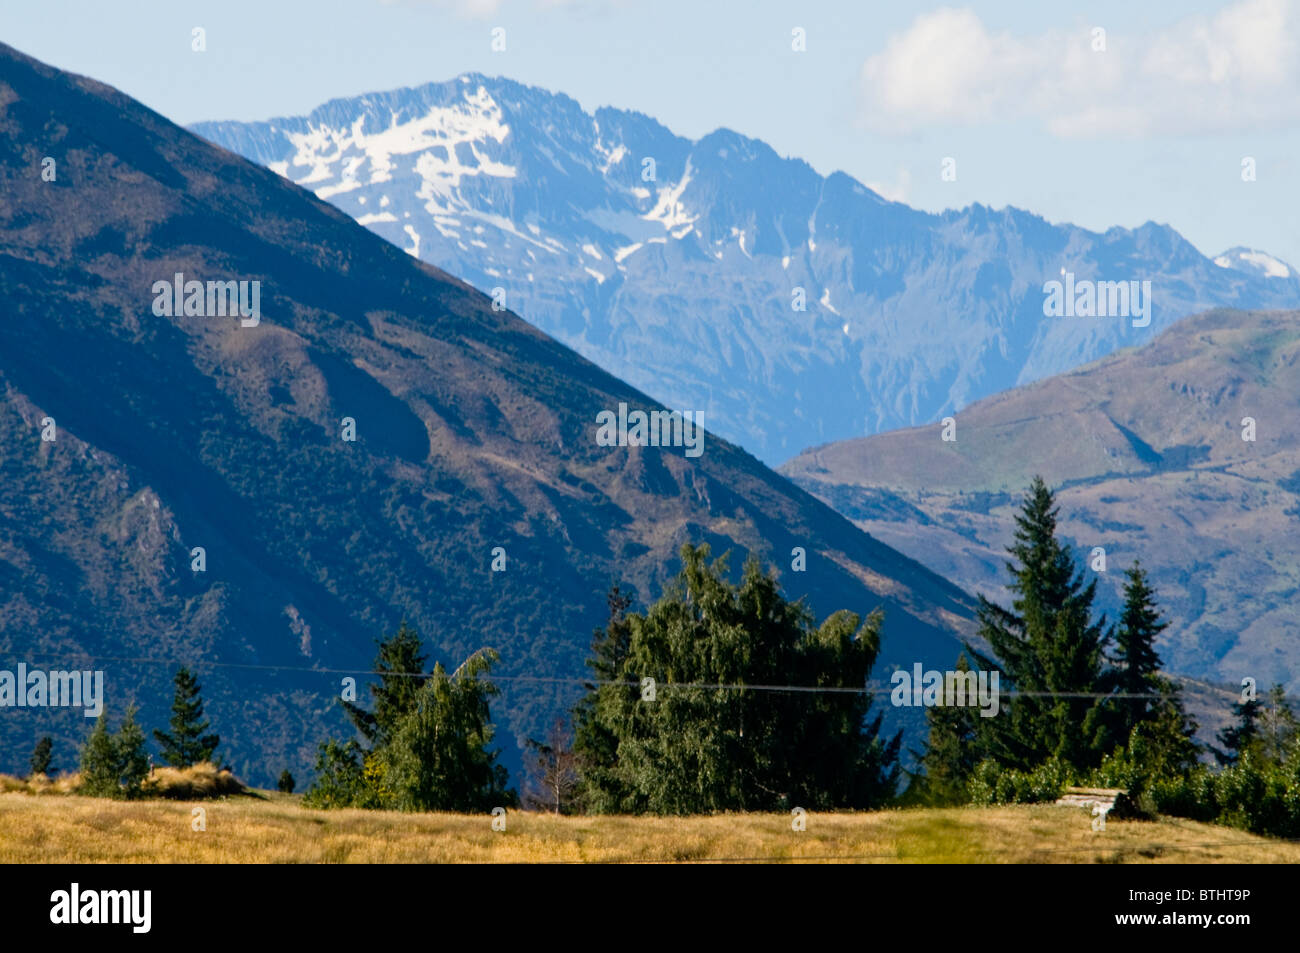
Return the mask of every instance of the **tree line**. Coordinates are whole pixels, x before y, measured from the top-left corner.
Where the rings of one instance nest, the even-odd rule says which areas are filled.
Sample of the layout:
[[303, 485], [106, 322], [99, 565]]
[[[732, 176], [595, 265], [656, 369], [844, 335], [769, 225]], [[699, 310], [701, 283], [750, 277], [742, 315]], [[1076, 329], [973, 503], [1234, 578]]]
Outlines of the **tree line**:
[[[1003, 685], [1014, 693], [999, 717], [983, 719], [970, 708], [935, 707], [928, 710], [929, 737], [903, 802], [932, 804], [1001, 803], [1056, 799], [1069, 784], [1125, 789], [1130, 808], [1144, 815], [1166, 814], [1228, 824], [1261, 833], [1291, 837], [1300, 835], [1300, 736], [1295, 715], [1280, 684], [1270, 690], [1266, 703], [1251, 694], [1233, 706], [1233, 723], [1217, 735], [1218, 745], [1201, 746], [1194, 739], [1199, 726], [1186, 714], [1179, 685], [1163, 674], [1155, 641], [1166, 628], [1146, 573], [1137, 562], [1126, 573], [1123, 607], [1116, 625], [1094, 611], [1096, 579], [1089, 581], [1057, 537], [1054, 497], [1040, 478], [1035, 480], [1022, 503], [1008, 565], [1011, 608], [1000, 607], [980, 597], [978, 632], [992, 654], [965, 649], [982, 667], [998, 669]], [[970, 666], [965, 654], [956, 661], [959, 669]]]
[[[1125, 573], [1123, 606], [1114, 624], [1095, 608], [1097, 579], [1090, 579], [1058, 537], [1055, 498], [1041, 479], [1035, 479], [1022, 502], [1007, 565], [1010, 606], [978, 599], [978, 646], [966, 644], [954, 667], [998, 672], [1002, 696], [994, 718], [949, 698], [926, 711], [928, 736], [906, 772], [901, 764], [901, 731], [887, 738], [868, 687], [881, 647], [882, 615], [836, 611], [818, 623], [804, 602], [785, 599], [775, 575], [750, 557], [733, 583], [726, 554], [713, 560], [707, 545], [681, 547], [681, 569], [643, 613], [617, 584], [607, 595], [607, 622], [594, 632], [583, 695], [571, 711], [526, 746], [528, 769], [522, 799], [499, 762], [490, 710], [497, 652], [483, 647], [452, 670], [428, 663], [419, 635], [407, 624], [377, 643], [370, 707], [343, 700], [353, 737], [320, 743], [307, 806], [478, 812], [520, 804], [557, 812], [686, 814], [728, 811], [875, 809], [892, 805], [987, 804], [1051, 800], [1073, 784], [1123, 788], [1131, 810], [1208, 820], [1282, 836], [1300, 836], [1300, 729], [1280, 685], [1261, 698], [1243, 694], [1216, 746], [1200, 746], [1177, 683], [1163, 673], [1156, 642], [1166, 628], [1147, 574], [1136, 561]], [[113, 797], [138, 797], [151, 765], [133, 707], [115, 733], [101, 714], [81, 752], [81, 792]], [[154, 731], [164, 763], [181, 768], [214, 759], [220, 738], [208, 730], [197, 679], [184, 667], [178, 673], [169, 731]], [[51, 773], [51, 740], [43, 737], [32, 755], [32, 774]], [[295, 781], [286, 769], [278, 787], [291, 793]]]
[[[1114, 624], [1095, 610], [1096, 588], [1057, 535], [1055, 498], [1042, 480], [1035, 479], [1022, 503], [1007, 569], [1012, 600], [1007, 607], [979, 598], [979, 648], [967, 644], [954, 665], [999, 672], [1004, 695], [998, 716], [983, 719], [974, 707], [938, 706], [927, 709], [928, 737], [911, 771], [901, 770], [901, 732], [886, 738], [868, 686], [880, 649], [882, 617], [839, 610], [818, 624], [804, 604], [785, 599], [775, 577], [751, 558], [732, 584], [726, 555], [711, 561], [708, 546], [683, 546], [681, 569], [654, 604], [641, 613], [618, 585], [607, 596], [608, 621], [594, 634], [585, 693], [566, 719], [556, 722], [543, 740], [528, 740], [529, 777], [523, 800], [531, 807], [559, 812], [688, 814], [705, 812], [1000, 803], [1054, 799], [1071, 783], [1124, 788], [1137, 811], [1195, 817], [1288, 836], [1300, 833], [1300, 746], [1294, 717], [1279, 686], [1264, 700], [1242, 700], [1216, 748], [1202, 749], [1177, 684], [1162, 673], [1156, 642], [1165, 627], [1148, 576], [1138, 562], [1127, 570], [1122, 611]], [[481, 812], [519, 803], [492, 748], [490, 668], [498, 656], [485, 648], [449, 674], [439, 666], [426, 675], [418, 636], [404, 623], [396, 635], [379, 643], [372, 710], [344, 703], [360, 739], [326, 741], [320, 748], [308, 804]]]

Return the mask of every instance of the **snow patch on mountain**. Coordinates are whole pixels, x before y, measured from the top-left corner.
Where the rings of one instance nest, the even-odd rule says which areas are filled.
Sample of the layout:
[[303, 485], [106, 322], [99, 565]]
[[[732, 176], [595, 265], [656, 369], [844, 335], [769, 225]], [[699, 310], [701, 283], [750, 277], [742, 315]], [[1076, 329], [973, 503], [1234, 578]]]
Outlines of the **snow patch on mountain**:
[[[841, 172], [823, 177], [808, 165], [727, 129], [694, 141], [676, 135], [645, 114], [608, 108], [589, 113], [567, 95], [469, 73], [449, 82], [331, 101], [307, 115], [256, 123], [200, 123], [192, 129], [315, 192], [391, 243], [487, 292], [504, 288], [508, 307], [579, 353], [669, 406], [708, 407], [713, 431], [774, 464], [813, 444], [936, 420], [983, 396], [1061, 372], [1146, 340], [1187, 314], [1219, 305], [1251, 309], [1300, 306], [1300, 279], [1287, 264], [1254, 249], [1236, 248], [1208, 260], [1170, 227], [1153, 224], [1095, 233], [1018, 210], [974, 206], [933, 215], [888, 201]], [[1109, 281], [1140, 274], [1155, 288], [1151, 326], [1139, 330], [1122, 321], [1044, 319], [1041, 287], [1058, 274], [1065, 260], [1075, 273]]]
[[1295, 273], [1287, 264], [1272, 256], [1257, 250], [1237, 247], [1229, 250], [1214, 258], [1214, 263], [1220, 267], [1256, 273], [1271, 278], [1289, 278]]

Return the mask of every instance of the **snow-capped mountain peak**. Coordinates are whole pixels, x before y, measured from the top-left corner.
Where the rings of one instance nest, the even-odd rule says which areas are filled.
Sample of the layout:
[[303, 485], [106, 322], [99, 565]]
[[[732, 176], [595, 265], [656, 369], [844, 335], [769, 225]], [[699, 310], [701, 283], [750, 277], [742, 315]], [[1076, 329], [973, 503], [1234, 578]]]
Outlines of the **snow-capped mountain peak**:
[[[933, 216], [885, 199], [842, 171], [823, 177], [807, 164], [726, 128], [691, 142], [642, 113], [604, 107], [589, 113], [570, 97], [506, 79], [467, 74], [446, 82], [332, 101], [304, 116], [256, 123], [199, 123], [192, 130], [269, 167], [333, 204], [398, 246], [490, 293], [504, 293], [507, 307], [600, 365], [673, 407], [705, 411], [711, 430], [776, 463], [811, 445], [937, 419], [987, 394], [1078, 366], [1123, 346], [1141, 343], [1185, 314], [1213, 306], [1282, 307], [1300, 303], [1300, 280], [1288, 266], [1258, 251], [1234, 248], [1212, 263], [1166, 224], [1091, 232], [1012, 208], [970, 207]], [[1043, 288], [1067, 266], [1078, 280], [1151, 283], [1151, 319], [1046, 317]]]

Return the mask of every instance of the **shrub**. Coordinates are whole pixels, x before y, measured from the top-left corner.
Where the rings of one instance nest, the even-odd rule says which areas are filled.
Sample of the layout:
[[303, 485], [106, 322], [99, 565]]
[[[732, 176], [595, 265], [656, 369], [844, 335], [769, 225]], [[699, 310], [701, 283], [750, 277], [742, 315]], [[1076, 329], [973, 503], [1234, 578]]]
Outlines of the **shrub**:
[[1074, 780], [1070, 767], [1053, 757], [1029, 771], [1002, 768], [994, 760], [986, 759], [977, 766], [968, 785], [971, 803], [983, 806], [996, 804], [1037, 803], [1056, 800]]
[[244, 793], [247, 788], [228, 771], [219, 769], [214, 763], [202, 762], [184, 768], [156, 767], [143, 784], [143, 793], [147, 796], [179, 800], [194, 800], [221, 797]]

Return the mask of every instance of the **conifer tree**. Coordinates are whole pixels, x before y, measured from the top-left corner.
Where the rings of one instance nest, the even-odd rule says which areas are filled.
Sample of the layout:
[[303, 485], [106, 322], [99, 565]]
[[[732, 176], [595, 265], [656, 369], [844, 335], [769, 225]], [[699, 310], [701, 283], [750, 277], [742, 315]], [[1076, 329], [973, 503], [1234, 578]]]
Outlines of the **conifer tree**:
[[381, 747], [388, 742], [398, 722], [414, 708], [416, 698], [425, 677], [424, 668], [426, 657], [421, 651], [421, 638], [404, 620], [396, 633], [386, 639], [377, 640], [378, 651], [374, 661], [374, 671], [380, 674], [380, 683], [369, 686], [375, 705], [371, 712], [347, 700], [341, 703], [356, 728], [373, 748]]
[[295, 779], [288, 769], [284, 769], [277, 782], [277, 788], [281, 793], [291, 794], [295, 786]]
[[124, 720], [114, 740], [121, 787], [126, 797], [135, 798], [141, 794], [143, 783], [148, 776], [150, 769], [149, 757], [146, 748], [146, 735], [136, 720], [136, 707], [132, 704], [127, 710]]
[[139, 796], [149, 771], [149, 762], [145, 747], [145, 734], [136, 721], [136, 709], [133, 705], [128, 708], [123, 722], [116, 734], [109, 732], [107, 712], [101, 713], [82, 750], [80, 769], [80, 792], [90, 796], [117, 798], [133, 798]]
[[1215, 757], [1221, 764], [1228, 765], [1234, 764], [1239, 760], [1241, 755], [1252, 747], [1259, 734], [1259, 720], [1261, 704], [1257, 698], [1253, 697], [1234, 704], [1233, 714], [1237, 721], [1218, 734], [1218, 741], [1224, 748], [1214, 750]]
[[1085, 584], [1072, 556], [1057, 540], [1055, 499], [1041, 477], [1035, 477], [1017, 516], [1014, 543], [1008, 550], [1015, 560], [1006, 564], [1013, 598], [1011, 610], [1003, 608], [980, 596], [978, 612], [980, 635], [991, 645], [995, 661], [967, 647], [984, 668], [999, 668], [1004, 677], [1003, 692], [1012, 689], [1017, 693], [1003, 716], [981, 720], [979, 727], [982, 752], [1006, 766], [1028, 771], [1050, 757], [1082, 769], [1093, 768], [1113, 745], [1102, 700], [1085, 696], [1105, 692], [1102, 664], [1110, 635], [1104, 615], [1095, 622], [1092, 617], [1096, 580]]
[[630, 649], [630, 626], [625, 615], [634, 600], [615, 583], [606, 596], [608, 619], [604, 627], [596, 629], [592, 641], [592, 651], [587, 663], [596, 681], [585, 684], [586, 693], [574, 709], [574, 751], [579, 765], [581, 798], [592, 811], [599, 813], [618, 812], [632, 795], [617, 771], [617, 754], [619, 734], [626, 726], [623, 720], [638, 696], [638, 689], [633, 684], [616, 684], [625, 677], [624, 668]]
[[117, 746], [108, 728], [108, 711], [103, 711], [96, 720], [92, 730], [81, 751], [79, 792], [89, 796], [100, 797], [121, 797], [120, 779], [121, 775]]
[[1198, 726], [1184, 711], [1179, 685], [1162, 676], [1154, 676], [1148, 689], [1158, 695], [1147, 707], [1145, 717], [1134, 725], [1127, 740], [1130, 754], [1147, 778], [1173, 778], [1182, 776], [1198, 762], [1199, 748], [1195, 736]]
[[211, 761], [220, 740], [218, 735], [206, 733], [210, 725], [203, 717], [203, 702], [200, 695], [201, 687], [193, 672], [182, 666], [175, 675], [175, 693], [169, 725], [170, 733], [155, 729], [153, 733], [161, 748], [162, 759], [169, 765], [179, 768], [187, 768], [197, 763]]
[[36, 744], [30, 759], [30, 776], [49, 776], [52, 771], [52, 738], [44, 735]]
[[[928, 735], [925, 748], [918, 760], [919, 772], [914, 781], [920, 798], [926, 803], [934, 805], [960, 804], [967, 801], [967, 784], [978, 762], [977, 733], [978, 711], [969, 705], [956, 705], [956, 699], [949, 694], [949, 686], [945, 683], [943, 705], [927, 708], [926, 713]], [[971, 670], [964, 652], [957, 659], [955, 670], [962, 673]]]
[[1142, 697], [1159, 693], [1161, 681], [1159, 676], [1160, 662], [1154, 641], [1169, 624], [1160, 620], [1153, 592], [1138, 561], [1127, 571], [1124, 591], [1125, 603], [1116, 634], [1117, 685], [1125, 696], [1120, 705], [1120, 738], [1127, 738], [1133, 726], [1146, 720], [1155, 709], [1154, 699]]

